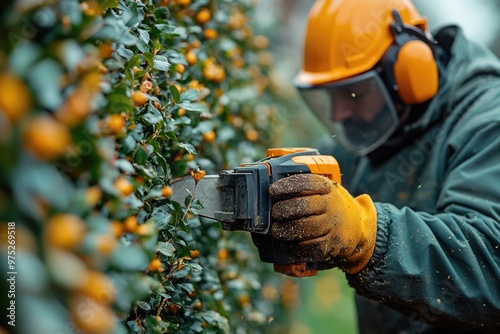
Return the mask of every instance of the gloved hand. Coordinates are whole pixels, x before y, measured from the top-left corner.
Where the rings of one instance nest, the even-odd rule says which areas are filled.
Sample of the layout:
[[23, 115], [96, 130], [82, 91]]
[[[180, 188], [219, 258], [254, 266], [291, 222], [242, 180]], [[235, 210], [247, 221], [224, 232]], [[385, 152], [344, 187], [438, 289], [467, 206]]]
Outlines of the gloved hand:
[[356, 273], [365, 267], [372, 255], [375, 244], [377, 225], [377, 217], [375, 207], [369, 195], [362, 195], [355, 198], [351, 196], [347, 190], [339, 184], [317, 174], [298, 174], [279, 180], [272, 184], [269, 190], [271, 196], [278, 200], [272, 208], [272, 216], [274, 220], [269, 234], [278, 240], [287, 241], [290, 256], [299, 258], [304, 256], [315, 261], [329, 261], [335, 258], [339, 263], [339, 267], [347, 273]]

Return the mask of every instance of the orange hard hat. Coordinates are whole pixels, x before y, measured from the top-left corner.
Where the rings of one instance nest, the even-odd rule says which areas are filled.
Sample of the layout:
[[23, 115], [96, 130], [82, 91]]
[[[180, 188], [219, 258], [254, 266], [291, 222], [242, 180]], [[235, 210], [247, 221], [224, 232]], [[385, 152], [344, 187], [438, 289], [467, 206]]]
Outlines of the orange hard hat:
[[306, 30], [304, 48], [302, 69], [295, 79], [296, 84], [303, 86], [311, 86], [333, 82], [355, 76], [371, 69], [379, 62], [394, 41], [390, 26], [394, 19], [392, 11], [397, 10], [404, 24], [415, 27], [425, 32], [428, 23], [418, 12], [410, 0], [318, 0], [314, 4], [309, 14]]

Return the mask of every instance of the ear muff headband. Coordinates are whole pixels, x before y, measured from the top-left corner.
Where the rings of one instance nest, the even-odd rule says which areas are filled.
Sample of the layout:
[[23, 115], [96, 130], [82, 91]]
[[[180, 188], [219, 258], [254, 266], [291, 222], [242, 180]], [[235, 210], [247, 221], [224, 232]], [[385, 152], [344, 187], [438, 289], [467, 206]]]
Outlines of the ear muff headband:
[[404, 24], [398, 12], [394, 9], [392, 12], [396, 22], [391, 24], [391, 28], [394, 38], [394, 44], [387, 50], [382, 59], [382, 64], [390, 86], [397, 94], [403, 103], [408, 104], [420, 104], [434, 97], [438, 89], [438, 71], [433, 52], [435, 42], [429, 39], [422, 31], [415, 27]]

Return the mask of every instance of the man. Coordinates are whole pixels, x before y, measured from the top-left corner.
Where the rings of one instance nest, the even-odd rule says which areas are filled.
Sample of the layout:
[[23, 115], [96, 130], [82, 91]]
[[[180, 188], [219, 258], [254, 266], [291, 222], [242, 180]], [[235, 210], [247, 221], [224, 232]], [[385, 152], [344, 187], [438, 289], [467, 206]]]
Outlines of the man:
[[[277, 181], [271, 186], [270, 193], [276, 200], [273, 210], [274, 223], [270, 235], [286, 246], [282, 248], [294, 262], [321, 263], [341, 268], [356, 293], [360, 332], [365, 333], [413, 333], [500, 332], [500, 62], [490, 51], [465, 38], [460, 28], [448, 25], [431, 36], [426, 30], [427, 23], [409, 0], [323, 0], [315, 3], [309, 15], [305, 39], [303, 68], [296, 78], [295, 83], [312, 110], [333, 133], [335, 144], [331, 152], [338, 160], [343, 173], [342, 186], [319, 175], [297, 175]], [[255, 239], [257, 247], [265, 255], [267, 245]]]

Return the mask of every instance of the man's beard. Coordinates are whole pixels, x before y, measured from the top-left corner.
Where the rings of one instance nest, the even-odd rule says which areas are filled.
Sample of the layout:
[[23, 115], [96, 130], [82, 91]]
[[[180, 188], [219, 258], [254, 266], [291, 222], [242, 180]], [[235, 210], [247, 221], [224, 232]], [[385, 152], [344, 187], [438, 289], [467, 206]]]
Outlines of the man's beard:
[[347, 120], [342, 123], [344, 141], [346, 141], [346, 145], [352, 149], [360, 149], [368, 147], [386, 135], [393, 127], [396, 121], [386, 105], [384, 107], [375, 117], [375, 118], [368, 122], [362, 120], [350, 119]]

